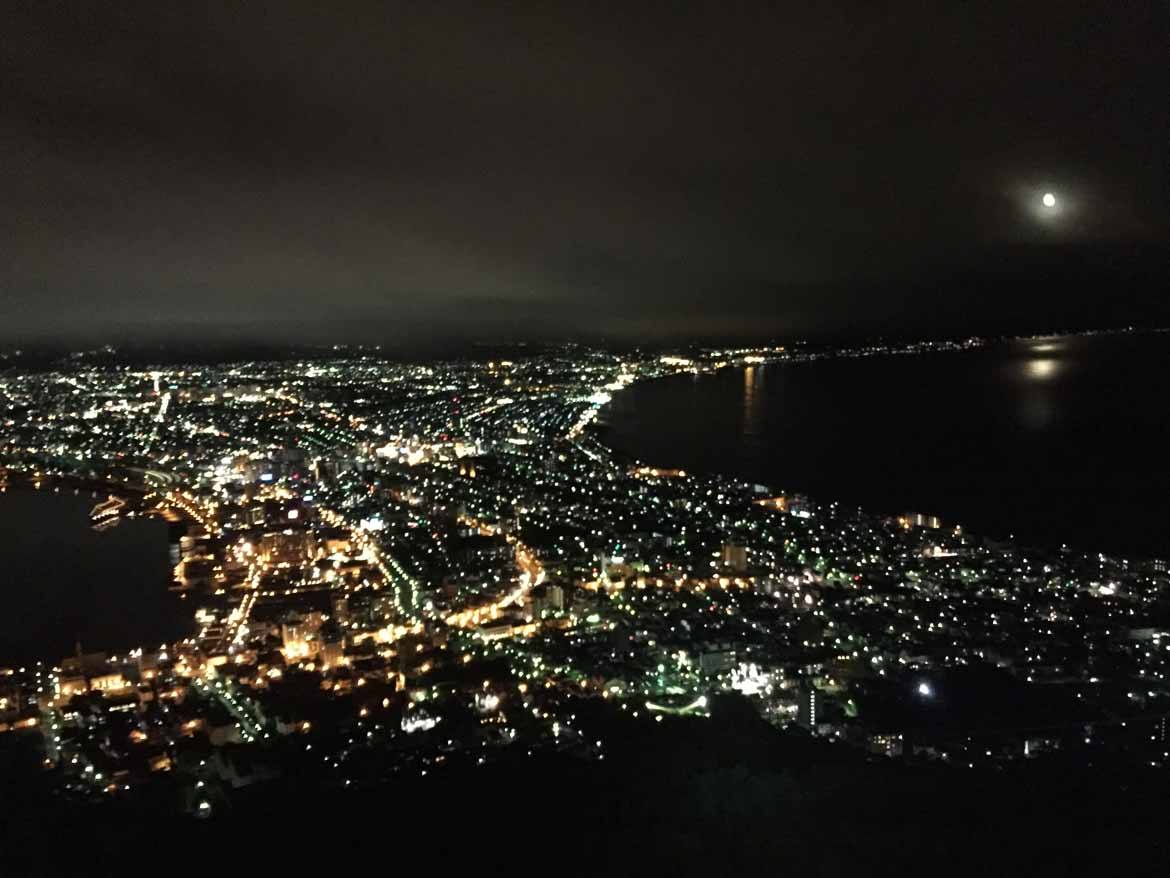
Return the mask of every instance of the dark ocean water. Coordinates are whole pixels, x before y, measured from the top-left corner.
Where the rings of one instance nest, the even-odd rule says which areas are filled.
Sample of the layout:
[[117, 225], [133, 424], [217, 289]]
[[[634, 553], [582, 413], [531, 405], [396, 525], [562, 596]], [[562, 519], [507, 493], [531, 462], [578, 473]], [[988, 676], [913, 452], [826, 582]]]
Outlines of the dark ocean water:
[[634, 386], [618, 394], [605, 416], [607, 443], [648, 463], [729, 474], [826, 501], [841, 501], [876, 513], [925, 512], [989, 537], [1013, 535], [1022, 542], [1146, 556], [1170, 556], [1170, 333], [1132, 333], [1060, 337], [998, 343], [973, 351], [826, 360], [731, 369], [708, 376], [678, 376]]
[[78, 637], [86, 651], [112, 651], [177, 639], [191, 633], [193, 608], [167, 589], [171, 582], [167, 523], [157, 519], [133, 519], [100, 533], [92, 530], [88, 515], [95, 501], [86, 491], [77, 496], [63, 486], [58, 494], [50, 490], [12, 489], [0, 495], [0, 584], [4, 610], [0, 617], [0, 666], [42, 660], [56, 662], [74, 651]]

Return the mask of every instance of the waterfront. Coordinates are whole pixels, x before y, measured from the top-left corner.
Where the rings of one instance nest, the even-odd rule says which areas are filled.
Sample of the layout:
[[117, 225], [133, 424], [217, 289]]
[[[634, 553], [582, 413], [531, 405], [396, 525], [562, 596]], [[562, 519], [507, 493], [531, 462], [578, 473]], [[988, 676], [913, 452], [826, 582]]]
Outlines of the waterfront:
[[[25, 555], [9, 557], [12, 625], [29, 654], [60, 666], [25, 665], [0, 676], [0, 733], [42, 730], [31, 764], [54, 766], [49, 782], [65, 796], [161, 806], [205, 818], [230, 812], [239, 783], [293, 781], [303, 790], [360, 790], [541, 755], [613, 766], [620, 740], [684, 722], [715, 720], [727, 695], [755, 722], [884, 756], [977, 768], [1058, 756], [1062, 760], [1145, 771], [1170, 766], [1165, 600], [1170, 584], [1166, 563], [984, 542], [950, 529], [908, 526], [808, 498], [768, 503], [743, 479], [634, 466], [608, 448], [592, 426], [624, 388], [689, 387], [695, 372], [732, 382], [749, 435], [766, 437], [774, 375], [881, 374], [896, 366], [904, 383], [963, 361], [964, 353], [782, 367], [773, 348], [629, 354], [567, 346], [512, 360], [399, 363], [364, 356], [140, 369], [69, 361], [55, 370], [0, 373], [0, 458], [10, 490], [6, 533]], [[188, 598], [168, 592], [163, 523], [133, 521], [98, 535], [85, 517], [95, 498], [64, 484], [119, 484], [134, 508], [169, 508], [185, 532], [176, 556]], [[1075, 370], [1074, 340], [1046, 340], [999, 352], [1042, 417], [1048, 383]], [[699, 405], [644, 428], [668, 444], [712, 415]], [[905, 448], [946, 435], [906, 420], [896, 437]], [[75, 638], [114, 655], [65, 662]], [[166, 630], [171, 610], [187, 609], [197, 626]], [[959, 346], [920, 342], [901, 350], [959, 350]], [[69, 546], [74, 539], [100, 554], [100, 562]], [[957, 385], [976, 419], [975, 392]], [[888, 421], [895, 404], [880, 400], [874, 407]], [[878, 439], [863, 435], [851, 447], [868, 450]]]
[[55, 661], [73, 652], [79, 638], [85, 650], [122, 650], [140, 645], [151, 646], [190, 634], [192, 609], [178, 595], [167, 590], [171, 580], [168, 552], [168, 525], [160, 519], [135, 518], [99, 533], [92, 530], [88, 512], [99, 498], [64, 487], [59, 490], [11, 489], [0, 495], [0, 567], [5, 609], [0, 626], [0, 666], [39, 660]]
[[1080, 549], [1166, 555], [1170, 520], [1170, 479], [1164, 451], [1170, 444], [1170, 417], [1156, 392], [1170, 377], [1170, 335], [1157, 333], [1057, 337], [996, 343], [967, 352], [837, 359], [730, 369], [712, 375], [671, 377], [634, 386], [618, 394], [606, 415], [606, 442], [651, 464], [708, 472], [723, 472], [830, 501], [860, 505], [870, 512], [927, 512], [980, 533], [1054, 545], [1065, 542]]

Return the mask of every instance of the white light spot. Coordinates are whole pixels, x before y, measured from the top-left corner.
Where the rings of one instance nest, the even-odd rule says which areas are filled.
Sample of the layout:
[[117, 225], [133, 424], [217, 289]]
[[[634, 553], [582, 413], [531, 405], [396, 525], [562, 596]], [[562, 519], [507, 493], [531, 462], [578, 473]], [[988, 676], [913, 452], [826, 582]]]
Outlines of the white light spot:
[[1054, 208], [1056, 205], [1056, 198], [1054, 194], [1050, 192], [1046, 192], [1042, 198], [1043, 205], [1047, 208]]

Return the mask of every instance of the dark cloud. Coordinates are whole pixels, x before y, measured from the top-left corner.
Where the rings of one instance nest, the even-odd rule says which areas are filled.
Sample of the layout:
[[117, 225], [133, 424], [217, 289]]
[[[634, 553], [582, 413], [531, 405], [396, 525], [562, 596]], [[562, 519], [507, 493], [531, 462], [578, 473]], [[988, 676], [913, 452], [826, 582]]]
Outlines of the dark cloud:
[[[1168, 224], [1166, 27], [1157, 3], [861, 4], [672, 9], [647, 5], [309, 4], [48, 3], [43, 0], [6, 6], [0, 48], [0, 280], [7, 337], [228, 334], [313, 340], [579, 333], [626, 337], [846, 330], [853, 326], [898, 326], [935, 309], [958, 324], [983, 302], [985, 269], [1011, 253], [1021, 272], [995, 278], [1022, 291], [1032, 320], [1087, 314], [1116, 264], [1090, 257], [1103, 274], [1071, 291], [1019, 249], [1080, 253], [1125, 242], [1164, 243]], [[1032, 206], [1046, 188], [1060, 192], [1071, 208], [1057, 223], [1036, 218]], [[969, 298], [932, 309], [940, 285]], [[1164, 312], [1138, 307], [1113, 316], [1155, 319]], [[1129, 271], [1128, 283], [1152, 284], [1148, 273]], [[1135, 264], [1158, 267], [1147, 247]]]

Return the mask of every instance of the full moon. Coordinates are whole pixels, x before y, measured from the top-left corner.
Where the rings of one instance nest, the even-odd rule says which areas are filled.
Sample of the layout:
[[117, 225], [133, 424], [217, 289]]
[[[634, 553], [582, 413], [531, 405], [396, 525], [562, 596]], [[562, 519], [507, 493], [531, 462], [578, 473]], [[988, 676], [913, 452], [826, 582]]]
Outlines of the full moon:
[[1043, 195], [1042, 200], [1043, 205], [1048, 208], [1052, 208], [1056, 206], [1056, 198], [1053, 193], [1048, 192]]

